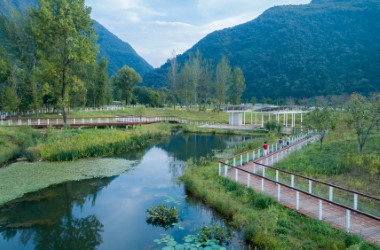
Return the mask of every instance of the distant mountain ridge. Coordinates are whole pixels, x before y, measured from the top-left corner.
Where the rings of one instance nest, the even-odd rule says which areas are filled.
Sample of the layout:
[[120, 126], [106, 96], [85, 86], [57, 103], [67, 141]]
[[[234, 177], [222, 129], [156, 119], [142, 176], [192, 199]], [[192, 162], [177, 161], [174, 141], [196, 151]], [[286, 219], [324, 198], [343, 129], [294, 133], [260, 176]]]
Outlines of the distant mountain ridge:
[[[94, 21], [94, 28], [98, 36], [98, 43], [100, 48], [100, 52], [99, 57], [105, 57], [108, 61], [109, 70], [109, 74], [112, 75], [118, 71], [122, 66], [127, 65], [133, 68], [141, 75], [153, 70], [153, 67], [137, 54], [135, 50], [127, 43], [123, 41], [116, 36], [99, 23], [96, 21]], [[23, 13], [28, 7], [38, 7], [38, 0], [0, 0], [0, 14], [2, 15], [9, 16], [12, 10], [15, 9]]]
[[[234, 66], [238, 66], [242, 68], [246, 78], [247, 87], [244, 95], [247, 99], [252, 96], [273, 98], [286, 97], [309, 97], [319, 95], [327, 95], [358, 92], [366, 94], [375, 91], [380, 91], [380, 0], [313, 0], [309, 5], [291, 5], [274, 7], [266, 11], [257, 18], [244, 24], [214, 32], [208, 35], [182, 55], [177, 56], [178, 64], [183, 64], [190, 54], [199, 50], [204, 58], [213, 61], [215, 65], [224, 54]], [[167, 79], [168, 62], [161, 67], [144, 76], [144, 84], [155, 87], [168, 86]]]

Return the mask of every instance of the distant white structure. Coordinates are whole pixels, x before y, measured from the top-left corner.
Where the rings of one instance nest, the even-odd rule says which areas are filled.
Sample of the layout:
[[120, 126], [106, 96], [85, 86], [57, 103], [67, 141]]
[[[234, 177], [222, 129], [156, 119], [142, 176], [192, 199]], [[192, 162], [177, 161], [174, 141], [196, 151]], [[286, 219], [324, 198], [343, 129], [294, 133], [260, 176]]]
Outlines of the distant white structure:
[[[280, 124], [283, 124], [284, 127], [296, 127], [297, 120], [299, 124], [298, 126], [302, 128], [303, 124], [303, 114], [309, 112], [301, 110], [297, 107], [291, 106], [280, 106], [282, 107], [274, 106], [269, 106], [254, 110], [252, 106], [230, 106], [223, 110], [229, 114], [229, 125], [237, 126], [254, 125], [254, 126], [264, 128], [265, 122], [270, 121], [275, 121]], [[247, 113], [250, 114], [250, 121], [246, 121], [247, 119]]]
[[229, 114], [229, 125], [238, 126], [246, 125], [245, 124], [245, 113], [246, 113], [248, 109], [253, 108], [250, 106], [230, 106], [226, 108], [223, 110]]

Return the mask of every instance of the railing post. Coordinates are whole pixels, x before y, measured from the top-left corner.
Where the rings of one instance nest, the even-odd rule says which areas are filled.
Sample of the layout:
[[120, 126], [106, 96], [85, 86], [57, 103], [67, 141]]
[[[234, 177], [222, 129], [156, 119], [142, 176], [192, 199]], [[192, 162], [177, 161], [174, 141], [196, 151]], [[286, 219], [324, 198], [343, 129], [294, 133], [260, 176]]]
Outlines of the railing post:
[[281, 192], [281, 186], [279, 183], [277, 186], [277, 201], [280, 202]]
[[38, 119], [37, 124], [40, 125], [40, 119]]
[[346, 232], [349, 233], [350, 231], [350, 222], [351, 212], [348, 208], [346, 211]]
[[244, 165], [243, 164], [243, 155], [241, 153], [240, 158], [240, 166]]
[[276, 182], [279, 182], [279, 172], [280, 171], [276, 170]]
[[313, 181], [309, 180], [309, 193], [312, 194], [312, 182]]
[[262, 172], [264, 178], [265, 176], [266, 168], [263, 166], [262, 167], [263, 171]]
[[238, 182], [238, 170], [239, 169], [235, 168], [235, 181]]
[[300, 208], [300, 202], [299, 195], [299, 191], [296, 191], [296, 210], [298, 211]]
[[73, 124], [76, 124], [76, 119], [74, 117], [73, 121]]
[[246, 156], [247, 162], [248, 164], [249, 160], [249, 152], [247, 152], [247, 158]]
[[253, 164], [253, 173], [256, 174], [256, 165], [254, 161]]
[[250, 181], [251, 177], [250, 179], [250, 175], [251, 174], [247, 173], [247, 187], [250, 187]]
[[47, 125], [50, 125], [50, 121], [51, 120], [47, 119]]
[[333, 187], [329, 186], [329, 201], [333, 201]]
[[[228, 170], [228, 165], [225, 165], [224, 174], [225, 178], [227, 176]], [[228, 164], [228, 163], [229, 162], [225, 163]]]
[[236, 158], [234, 156], [233, 162], [233, 166], [236, 167]]
[[294, 175], [291, 175], [291, 187], [294, 188]]
[[265, 189], [264, 184], [264, 180], [265, 182], [264, 178], [261, 178], [261, 192], [264, 192]]
[[255, 151], [253, 149], [252, 155], [252, 159], [254, 162], [255, 158]]
[[354, 209], [357, 210], [358, 208], [358, 194], [355, 193], [354, 196]]
[[318, 215], [319, 220], [322, 220], [323, 218], [323, 204], [322, 200], [319, 200], [319, 217]]

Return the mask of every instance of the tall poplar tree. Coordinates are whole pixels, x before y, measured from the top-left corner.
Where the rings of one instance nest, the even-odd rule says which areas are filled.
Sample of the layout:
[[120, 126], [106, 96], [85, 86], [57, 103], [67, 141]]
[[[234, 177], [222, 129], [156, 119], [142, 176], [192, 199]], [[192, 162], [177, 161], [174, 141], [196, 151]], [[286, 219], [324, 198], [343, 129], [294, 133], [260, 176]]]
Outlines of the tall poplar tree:
[[42, 65], [44, 66], [44, 71], [49, 75], [53, 77], [53, 81], [49, 84], [53, 84], [55, 88], [59, 88], [60, 92], [59, 101], [62, 108], [62, 113], [65, 126], [67, 121], [67, 106], [69, 102], [69, 96], [70, 90], [77, 82], [77, 68], [86, 63], [93, 63], [96, 58], [97, 50], [95, 46], [96, 40], [95, 30], [92, 27], [92, 21], [90, 17], [91, 9], [90, 7], [85, 6], [85, 0], [39, 0], [38, 4], [39, 8], [34, 10], [31, 15], [32, 21], [32, 31], [36, 42], [37, 52]]
[[228, 87], [228, 83], [231, 73], [231, 68], [229, 62], [227, 58], [223, 56], [218, 64], [216, 68], [215, 91], [215, 96], [217, 103], [217, 110], [219, 111], [221, 107], [222, 104], [225, 103]]
[[232, 77], [231, 85], [230, 90], [230, 95], [231, 103], [235, 105], [237, 105], [241, 103], [241, 97], [246, 87], [246, 85], [244, 75], [242, 70], [238, 67], [236, 67], [233, 72]]

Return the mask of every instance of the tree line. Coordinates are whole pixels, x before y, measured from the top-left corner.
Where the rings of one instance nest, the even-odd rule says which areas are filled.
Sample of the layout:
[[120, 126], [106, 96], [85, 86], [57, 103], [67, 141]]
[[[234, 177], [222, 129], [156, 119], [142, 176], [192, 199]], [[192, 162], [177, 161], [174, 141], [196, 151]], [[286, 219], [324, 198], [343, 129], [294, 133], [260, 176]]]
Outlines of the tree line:
[[202, 58], [202, 54], [198, 51], [194, 54], [190, 54], [189, 58], [185, 61], [183, 65], [179, 65], [174, 55], [170, 62], [170, 66], [168, 70], [168, 78], [171, 90], [170, 102], [175, 106], [176, 105], [191, 107], [196, 109], [205, 110], [207, 105], [213, 105], [216, 110], [220, 110], [222, 105], [228, 103], [236, 105], [241, 103], [241, 97], [246, 87], [244, 73], [239, 67], [232, 69], [229, 62], [226, 57], [222, 57], [215, 67], [211, 61]]
[[[90, 106], [95, 107], [111, 103], [114, 100], [122, 100], [129, 104], [139, 102], [149, 105], [158, 105], [163, 101], [159, 98], [160, 92], [144, 87], [134, 88], [135, 84], [142, 81], [141, 76], [132, 68], [125, 66], [118, 71], [113, 77], [109, 78], [108, 73], [108, 61], [104, 58], [98, 58], [99, 52], [96, 35], [90, 15], [92, 8], [85, 6], [85, 0], [48, 0], [39, 2], [37, 9], [28, 9], [24, 15], [14, 10], [10, 16], [0, 16], [0, 111], [23, 111], [38, 110], [42, 108], [52, 108], [62, 113], [64, 120], [66, 119], [68, 107]], [[167, 91], [163, 90], [164, 97]], [[133, 99], [131, 93], [135, 94]]]

